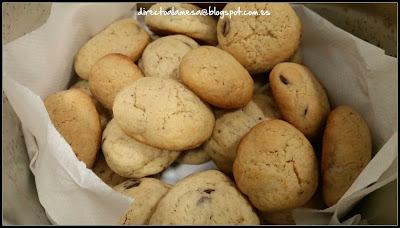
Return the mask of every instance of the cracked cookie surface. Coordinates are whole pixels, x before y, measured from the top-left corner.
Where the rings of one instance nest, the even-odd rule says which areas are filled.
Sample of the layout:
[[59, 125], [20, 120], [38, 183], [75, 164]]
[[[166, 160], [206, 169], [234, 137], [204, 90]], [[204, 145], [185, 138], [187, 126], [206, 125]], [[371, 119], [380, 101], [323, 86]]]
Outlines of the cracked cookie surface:
[[189, 176], [180, 181], [162, 198], [150, 220], [149, 224], [168, 225], [184, 225], [229, 224], [244, 225], [242, 224], [254, 225], [259, 224], [259, 219], [249, 203], [245, 198], [236, 188], [231, 180], [221, 172], [216, 170], [209, 170], [202, 172], [196, 173]]
[[[183, 34], [191, 37], [197, 40], [205, 42], [212, 45], [217, 45], [217, 40], [216, 27], [217, 21], [212, 17], [208, 15], [165, 15], [152, 15], [148, 14], [145, 18], [145, 22], [151, 30], [157, 33], [164, 34]], [[185, 11], [195, 11], [201, 10], [201, 8], [192, 4], [184, 3], [158, 3], [151, 6], [150, 10], [158, 12], [161, 9], [165, 11], [170, 11], [173, 9], [181, 13], [185, 13]]]
[[113, 104], [115, 97], [120, 90], [131, 83], [140, 78], [143, 77], [141, 70], [132, 62], [130, 58], [121, 54], [112, 53], [105, 56], [100, 59], [93, 65], [89, 78], [89, 86], [90, 90], [96, 99], [105, 107], [111, 111]]
[[146, 31], [142, 28], [136, 20], [130, 18], [126, 19], [122, 19], [114, 22], [106, 27], [105, 29], [94, 36], [81, 47], [75, 58], [74, 67], [77, 74], [83, 79], [88, 80], [92, 66], [101, 58], [106, 55], [112, 53], [119, 53], [127, 56], [134, 62], [139, 59], [144, 49], [149, 42], [150, 38]]
[[235, 15], [231, 18], [225, 17], [219, 20], [217, 26], [217, 35], [220, 47], [231, 54], [252, 74], [261, 73], [269, 70], [278, 63], [288, 60], [298, 48], [302, 31], [302, 26], [299, 18], [289, 4], [285, 3], [228, 3], [223, 10], [236, 10], [239, 6], [241, 10], [253, 11], [256, 10], [261, 14], [261, 10], [268, 11], [271, 15]]
[[211, 138], [206, 143], [205, 148], [211, 158], [218, 167], [219, 169], [228, 174], [232, 172], [232, 167], [236, 154], [237, 145], [242, 137], [256, 124], [264, 120], [269, 119], [280, 118], [280, 115], [274, 102], [268, 85], [255, 87], [254, 95], [251, 101], [246, 106], [241, 109], [230, 111], [225, 111], [221, 110], [217, 113], [215, 125]]
[[218, 48], [211, 46], [201, 46], [190, 51], [184, 56], [179, 67], [179, 76], [183, 83], [187, 86], [202, 99], [216, 107], [230, 109], [244, 107], [251, 99], [253, 90], [253, 80], [245, 68], [233, 57], [228, 53]]
[[269, 78], [273, 96], [280, 111], [284, 119], [300, 130], [306, 137], [312, 141], [317, 140], [322, 134], [326, 119], [330, 111], [330, 104], [325, 89], [310, 70], [304, 66], [296, 63], [285, 62], [276, 65], [271, 72]]
[[306, 203], [312, 197], [316, 190], [318, 182], [318, 165], [316, 156], [311, 145], [305, 136], [293, 126], [284, 121], [275, 119], [263, 121], [252, 128], [241, 140], [238, 146], [236, 158], [233, 165], [233, 174], [239, 189], [248, 196], [253, 205], [260, 210], [266, 212], [275, 212], [298, 207]]
[[139, 178], [159, 173], [169, 166], [179, 156], [179, 152], [159, 149], [142, 143], [126, 135], [113, 118], [108, 124], [103, 133], [102, 140], [102, 149], [108, 165], [113, 171], [121, 176], [129, 178]]
[[339, 106], [332, 111], [329, 115], [323, 137], [323, 143], [321, 164], [321, 168], [323, 183], [323, 195], [325, 203], [329, 206], [334, 205], [345, 193], [371, 159], [372, 145], [370, 132], [367, 123], [360, 114], [351, 107], [347, 106]]
[[136, 81], [122, 90], [117, 96], [114, 102], [113, 112], [115, 119], [123, 130], [130, 136], [137, 140], [152, 146], [164, 149], [175, 150], [186, 150], [198, 147], [210, 137], [214, 126], [214, 116], [210, 108], [198, 98], [195, 94], [180, 83], [172, 79], [164, 79], [156, 77], [144, 77]]
[[126, 181], [114, 187], [114, 191], [115, 190], [125, 195], [134, 199], [134, 201], [128, 208], [124, 215], [120, 219], [118, 223], [121, 225], [147, 225], [149, 220], [161, 198], [168, 192], [171, 187], [167, 184], [157, 179], [151, 178], [142, 178], [137, 180], [131, 179]]
[[147, 46], [144, 51], [142, 57], [140, 61], [142, 66], [141, 67], [146, 77], [158, 77], [165, 78], [178, 79], [178, 68], [181, 61], [184, 55], [191, 50], [199, 46], [193, 39], [184, 35], [172, 35], [160, 38], [154, 41]]
[[72, 89], [49, 95], [44, 101], [44, 103], [50, 118], [53, 124], [57, 130], [71, 147], [77, 158], [86, 164], [87, 168], [91, 168], [96, 158], [96, 155], [100, 147], [101, 133], [100, 117], [93, 102], [92, 98], [79, 89]]

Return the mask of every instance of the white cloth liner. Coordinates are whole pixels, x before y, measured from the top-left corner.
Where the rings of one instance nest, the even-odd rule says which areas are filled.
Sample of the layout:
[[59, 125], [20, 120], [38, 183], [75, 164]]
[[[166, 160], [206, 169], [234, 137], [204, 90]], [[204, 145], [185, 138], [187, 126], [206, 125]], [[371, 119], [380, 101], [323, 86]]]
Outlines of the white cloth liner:
[[[136, 8], [134, 3], [78, 3], [80, 4], [53, 3], [50, 16], [45, 24], [36, 30], [4, 46], [3, 53], [4, 91], [22, 124], [30, 161], [30, 167], [35, 177], [39, 199], [51, 221], [57, 224], [114, 224], [133, 200], [114, 191], [100, 180], [96, 175], [77, 159], [69, 145], [52, 125], [45, 108], [42, 99], [54, 92], [66, 89], [74, 72], [73, 67], [74, 55], [87, 40], [113, 21], [134, 15]], [[310, 10], [300, 5], [296, 5], [295, 9], [302, 21], [304, 29], [302, 41], [302, 49], [304, 57], [304, 64], [309, 66], [327, 90], [332, 106], [346, 104], [352, 106], [361, 113], [368, 123], [372, 132], [375, 156], [339, 202], [335, 205], [324, 210], [298, 209], [293, 213], [297, 224], [340, 224], [340, 218], [346, 213], [365, 195], [397, 179], [397, 98], [396, 94], [397, 76], [397, 59], [386, 55], [382, 50], [340, 29]], [[171, 184], [195, 171], [217, 168], [210, 162], [199, 166], [191, 165], [181, 165], [170, 167], [162, 175], [163, 180]], [[358, 224], [366, 222], [359, 215], [355, 215], [341, 224]]]

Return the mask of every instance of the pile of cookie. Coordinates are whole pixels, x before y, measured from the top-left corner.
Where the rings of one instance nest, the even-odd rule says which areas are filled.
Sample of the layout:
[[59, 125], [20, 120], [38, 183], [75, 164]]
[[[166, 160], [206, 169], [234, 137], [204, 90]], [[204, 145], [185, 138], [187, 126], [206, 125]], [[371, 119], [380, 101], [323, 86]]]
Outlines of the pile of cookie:
[[[223, 10], [269, 10], [270, 16], [237, 15], [220, 19], [209, 16], [192, 15], [146, 16], [145, 23], [154, 33], [164, 36], [152, 38], [134, 19], [122, 19], [112, 23], [82, 46], [75, 58], [75, 71], [80, 79], [70, 89], [52, 94], [45, 99], [45, 106], [55, 127], [71, 146], [78, 159], [82, 161], [107, 184], [123, 194], [135, 198], [134, 202], [120, 220], [121, 224], [293, 224], [292, 209], [306, 207], [319, 209], [336, 204], [371, 158], [371, 137], [366, 121], [350, 106], [331, 107], [325, 89], [311, 70], [301, 64], [300, 44], [302, 32], [302, 22], [288, 3], [254, 3], [244, 4], [228, 3]], [[213, 160], [219, 169], [192, 174], [172, 186], [161, 181], [160, 174], [173, 163], [199, 164]], [[199, 10], [197, 6], [184, 3], [159, 3], [152, 5], [151, 10]]]

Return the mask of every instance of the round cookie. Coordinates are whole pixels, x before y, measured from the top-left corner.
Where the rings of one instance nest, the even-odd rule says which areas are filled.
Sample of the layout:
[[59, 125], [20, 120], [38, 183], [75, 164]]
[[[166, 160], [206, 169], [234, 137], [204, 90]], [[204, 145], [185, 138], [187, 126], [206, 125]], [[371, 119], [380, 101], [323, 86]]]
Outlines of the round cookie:
[[184, 55], [191, 50], [199, 46], [194, 40], [189, 37], [182, 35], [173, 35], [169, 36], [166, 36], [156, 40], [149, 44], [145, 49], [142, 56], [141, 61], [143, 71], [146, 77], [158, 77], [165, 78], [178, 79], [178, 68], [181, 61]]
[[223, 111], [218, 113], [212, 135], [210, 139], [205, 146], [206, 150], [211, 158], [220, 170], [228, 174], [232, 173], [232, 168], [233, 162], [236, 156], [236, 147], [242, 137], [256, 124], [266, 119], [280, 118], [280, 115], [275, 105], [269, 90], [268, 86], [265, 86], [254, 93], [253, 98], [244, 108], [232, 111]]
[[298, 207], [305, 204], [312, 197], [316, 190], [318, 183], [318, 166], [317, 159], [312, 146], [304, 135], [293, 126], [286, 122], [281, 120], [274, 119], [261, 122], [252, 128], [241, 140], [237, 149], [237, 154], [233, 166], [233, 174], [237, 185], [241, 192], [247, 195], [253, 206], [264, 212], [275, 212]]
[[206, 143], [203, 143], [201, 146], [191, 150], [183, 151], [176, 161], [177, 162], [183, 164], [190, 164], [195, 165], [204, 163], [209, 161], [210, 159], [210, 157], [207, 152], [205, 146]]
[[100, 118], [95, 106], [91, 98], [79, 89], [73, 89], [69, 90], [63, 91], [47, 96], [44, 103], [52, 123], [58, 131], [70, 145], [77, 158], [85, 163], [87, 168], [91, 168], [96, 158], [96, 155], [100, 147], [101, 133]]
[[109, 121], [112, 117], [112, 115], [109, 110], [108, 110], [101, 105], [101, 103], [96, 100], [91, 92], [89, 87], [89, 83], [87, 80], [83, 80], [81, 79], [71, 86], [70, 89], [79, 89], [86, 94], [92, 98], [92, 102], [93, 101], [100, 116], [101, 126], [102, 130], [104, 129]]
[[125, 195], [134, 199], [134, 201], [129, 207], [126, 212], [121, 218], [118, 223], [121, 225], [147, 225], [149, 220], [161, 198], [168, 192], [171, 187], [168, 185], [157, 179], [151, 178], [142, 178], [137, 180], [130, 179], [114, 187], [114, 191], [115, 190]]
[[268, 11], [271, 15], [234, 15], [231, 17], [225, 17], [218, 21], [217, 30], [218, 41], [221, 48], [228, 52], [233, 56], [248, 70], [250, 74], [255, 74], [265, 72], [271, 69], [275, 65], [288, 59], [294, 54], [300, 43], [302, 28], [301, 21], [289, 4], [285, 3], [228, 3], [223, 10], [237, 10], [238, 6], [243, 11], [252, 11], [256, 10], [261, 14], [261, 10]]
[[210, 170], [193, 174], [179, 181], [160, 201], [154, 213], [151, 217], [149, 224], [154, 225], [194, 225], [229, 224], [242, 225], [246, 224], [250, 225], [255, 224], [259, 224], [259, 219], [249, 203], [235, 187], [234, 183], [222, 173], [216, 170]]
[[123, 19], [116, 21], [109, 25], [102, 31], [97, 34], [84, 44], [76, 55], [74, 65], [76, 73], [83, 79], [88, 80], [92, 67], [99, 59], [108, 54], [113, 53], [119, 53], [127, 56], [134, 62], [139, 59], [145, 47], [150, 42], [150, 38], [143, 28], [141, 28], [138, 22], [131, 18]]
[[329, 207], [335, 204], [346, 192], [371, 159], [372, 144], [370, 132], [367, 124], [360, 114], [351, 107], [347, 106], [339, 106], [330, 113], [328, 118], [323, 137], [322, 157], [321, 162], [321, 168], [323, 183], [323, 195], [324, 201]]
[[113, 171], [121, 176], [129, 178], [139, 178], [159, 173], [172, 164], [179, 155], [179, 151], [171, 151], [163, 150], [146, 145], [126, 135], [113, 118], [108, 124], [103, 133], [102, 140], [102, 149], [108, 165]]
[[217, 34], [216, 29], [217, 21], [212, 17], [208, 15], [179, 15], [179, 14], [185, 13], [185, 11], [197, 11], [202, 9], [192, 4], [182, 3], [156, 3], [148, 10], [157, 11], [161, 10], [173, 13], [177, 11], [178, 15], [153, 15], [147, 14], [145, 18], [145, 23], [153, 32], [163, 34], [183, 34], [193, 38], [197, 40], [205, 42], [213, 45], [217, 45]]
[[287, 62], [279, 64], [274, 67], [269, 76], [270, 85], [274, 99], [284, 119], [296, 127], [309, 139], [313, 141], [320, 137], [327, 117], [330, 111], [330, 106], [328, 98], [324, 88], [323, 87], [308, 68], [299, 64]]
[[115, 119], [123, 130], [131, 137], [139, 141], [158, 148], [181, 151], [198, 147], [210, 137], [214, 126], [214, 116], [209, 107], [205, 104], [192, 92], [183, 85], [175, 80], [171, 79], [164, 79], [156, 77], [145, 77], [135, 81], [134, 83], [124, 88], [116, 97], [114, 103], [113, 111]]
[[139, 78], [143, 77], [143, 75], [139, 68], [132, 62], [130, 58], [121, 54], [112, 53], [105, 56], [100, 59], [93, 65], [89, 78], [89, 82], [90, 90], [96, 99], [105, 107], [111, 111], [115, 97], [120, 90], [124, 87], [130, 84]]
[[128, 179], [120, 176], [110, 169], [106, 162], [106, 161], [102, 152], [98, 152], [97, 158], [92, 168], [93, 172], [104, 182], [111, 187], [112, 187], [121, 183]]
[[251, 99], [253, 90], [253, 80], [245, 68], [234, 58], [228, 53], [218, 48], [211, 46], [202, 46], [188, 52], [183, 58], [179, 67], [179, 76], [183, 83], [201, 98], [205, 101], [217, 107], [229, 109], [244, 107]]

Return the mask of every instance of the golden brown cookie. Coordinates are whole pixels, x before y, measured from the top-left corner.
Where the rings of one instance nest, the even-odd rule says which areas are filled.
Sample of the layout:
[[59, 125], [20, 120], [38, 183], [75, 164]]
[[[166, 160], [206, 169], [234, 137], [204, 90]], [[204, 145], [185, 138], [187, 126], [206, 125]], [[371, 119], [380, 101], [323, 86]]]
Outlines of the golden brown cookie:
[[115, 99], [113, 108], [114, 118], [127, 135], [139, 141], [158, 148], [181, 151], [198, 147], [210, 137], [214, 126], [214, 116], [209, 107], [205, 104], [192, 92], [183, 85], [175, 80], [171, 79], [164, 79], [156, 77], [144, 77], [136, 81], [122, 90]]
[[120, 90], [124, 87], [130, 84], [139, 78], [143, 77], [141, 70], [134, 64], [130, 58], [121, 54], [111, 53], [113, 54], [108, 54], [100, 59], [93, 65], [89, 78], [89, 84], [90, 90], [96, 99], [105, 107], [111, 111], [113, 104], [115, 97]]
[[232, 55], [252, 74], [265, 72], [273, 68], [278, 63], [288, 60], [293, 54], [299, 46], [302, 29], [301, 21], [292, 8], [288, 3], [228, 3], [224, 9], [225, 11], [236, 10], [240, 7], [241, 11], [253, 11], [257, 10], [258, 13], [271, 14], [269, 15], [238, 15], [226, 16], [218, 21], [217, 30], [218, 41], [221, 48], [228, 52]]
[[270, 84], [275, 101], [284, 119], [296, 127], [309, 139], [313, 141], [320, 137], [327, 117], [330, 111], [330, 106], [328, 98], [324, 88], [313, 74], [306, 66], [294, 63], [287, 62], [279, 64], [274, 67], [269, 76]]
[[226, 176], [222, 173], [216, 170], [209, 170], [193, 174], [181, 180], [162, 198], [150, 220], [149, 224], [154, 225], [210, 225], [214, 224], [225, 225], [231, 224], [242, 225], [254, 225], [259, 224], [259, 219], [249, 203], [246, 199], [236, 188], [233, 182]]
[[210, 140], [206, 142], [205, 149], [211, 158], [220, 170], [228, 174], [232, 173], [232, 168], [233, 162], [236, 156], [236, 151], [237, 145], [242, 137], [255, 125], [263, 120], [270, 119], [280, 118], [280, 114], [276, 107], [268, 86], [264, 86], [256, 91], [252, 99], [244, 108], [231, 111], [221, 111], [217, 113], [215, 126]]
[[114, 191], [115, 190], [125, 195], [134, 199], [134, 201], [129, 207], [125, 213], [121, 218], [118, 223], [122, 225], [147, 225], [149, 220], [161, 198], [168, 192], [171, 187], [159, 180], [152, 178], [142, 178], [137, 180], [131, 179], [126, 181], [114, 187]]
[[168, 11], [170, 12], [175, 11], [182, 15], [153, 15], [147, 14], [145, 18], [145, 22], [152, 31], [156, 33], [165, 34], [183, 34], [191, 37], [197, 40], [205, 42], [213, 45], [217, 44], [216, 26], [217, 22], [214, 18], [208, 15], [193, 15], [185, 14], [186, 11], [191, 12], [195, 12], [202, 9], [192, 4], [184, 3], [155, 3], [149, 10], [155, 11], [159, 12], [159, 10]]
[[129, 178], [139, 178], [156, 174], [161, 172], [171, 164], [172, 164], [179, 155], [179, 151], [171, 151], [155, 148], [135, 140], [125, 134], [113, 118], [108, 124], [103, 133], [102, 140], [102, 149], [107, 163], [112, 170], [121, 176]]
[[317, 159], [312, 146], [304, 135], [293, 126], [286, 122], [281, 120], [274, 119], [264, 121], [253, 127], [241, 140], [238, 146], [237, 153], [233, 166], [233, 174], [237, 185], [241, 192], [247, 195], [253, 206], [264, 212], [275, 212], [298, 207], [305, 204], [314, 194], [318, 184], [318, 166]]
[[201, 46], [190, 51], [184, 56], [179, 67], [179, 77], [186, 86], [187, 86], [202, 99], [216, 107], [229, 109], [240, 108], [246, 105], [251, 100], [253, 89], [253, 80], [245, 68], [233, 57], [228, 53], [218, 48], [211, 46]]
[[334, 205], [342, 197], [371, 159], [371, 154], [372, 148], [370, 131], [366, 122], [360, 114], [350, 106], [339, 106], [332, 111], [329, 115], [323, 137], [323, 142], [321, 168], [323, 183], [323, 195], [325, 203], [330, 206]]
[[102, 31], [97, 34], [84, 44], [76, 55], [74, 65], [76, 73], [83, 79], [88, 80], [92, 67], [99, 59], [108, 54], [113, 53], [119, 53], [127, 56], [134, 62], [139, 59], [145, 47], [150, 42], [150, 38], [146, 31], [141, 27], [137, 21], [131, 18], [127, 18], [116, 21], [109, 25]]
[[57, 130], [71, 146], [77, 158], [86, 164], [87, 168], [91, 168], [96, 158], [96, 155], [100, 147], [101, 133], [100, 118], [95, 106], [91, 98], [79, 89], [72, 89], [70, 90], [62, 91], [48, 96], [44, 101], [45, 106], [48, 112], [50, 119]]
[[178, 68], [181, 61], [184, 55], [191, 50], [199, 46], [193, 39], [184, 35], [169, 35], [156, 40], [150, 43], [145, 49], [142, 56], [141, 61], [143, 71], [146, 77], [158, 77], [165, 78], [178, 79]]

